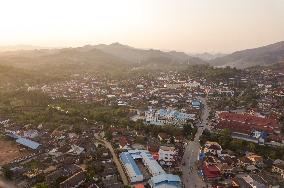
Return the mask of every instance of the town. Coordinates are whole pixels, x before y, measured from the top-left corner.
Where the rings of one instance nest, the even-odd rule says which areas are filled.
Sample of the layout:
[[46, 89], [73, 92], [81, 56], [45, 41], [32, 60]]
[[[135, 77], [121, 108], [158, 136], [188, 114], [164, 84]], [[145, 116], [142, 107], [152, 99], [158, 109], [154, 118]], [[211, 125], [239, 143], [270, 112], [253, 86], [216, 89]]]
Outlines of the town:
[[[137, 188], [148, 187], [237, 187], [284, 187], [284, 75], [281, 70], [267, 67], [239, 70], [231, 68], [215, 68], [205, 65], [192, 67], [186, 71], [173, 71], [145, 72], [118, 78], [87, 73], [71, 75], [68, 79], [49, 83], [38, 83], [24, 88], [26, 94], [19, 96], [11, 96], [10, 107], [1, 111], [0, 118], [1, 157], [0, 164], [2, 175], [5, 179], [22, 187], [58, 187], [62, 188], [79, 187], [104, 187], [108, 188], [133, 187]], [[16, 107], [23, 102], [23, 107]], [[21, 101], [27, 95], [28, 99]]]

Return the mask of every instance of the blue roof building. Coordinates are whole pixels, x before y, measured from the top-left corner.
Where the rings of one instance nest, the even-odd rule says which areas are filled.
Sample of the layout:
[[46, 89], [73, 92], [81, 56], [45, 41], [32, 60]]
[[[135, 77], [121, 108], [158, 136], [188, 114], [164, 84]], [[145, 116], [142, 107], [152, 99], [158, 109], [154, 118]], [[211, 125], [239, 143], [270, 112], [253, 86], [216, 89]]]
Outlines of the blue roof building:
[[129, 178], [131, 183], [139, 182], [143, 181], [144, 178], [139, 168], [135, 162], [133, 158], [130, 153], [126, 152], [124, 152], [120, 154], [120, 158], [121, 160], [125, 170], [128, 175]]
[[200, 109], [198, 108], [201, 108], [201, 102], [198, 100], [194, 100], [191, 102], [192, 106], [192, 107]]
[[29, 148], [35, 150], [36, 148], [37, 150], [40, 145], [39, 143], [33, 141], [22, 137], [18, 137], [18, 140], [17, 138], [16, 142]]
[[120, 154], [120, 158], [126, 172], [130, 180], [130, 183], [141, 182], [144, 180], [144, 177], [136, 163], [135, 160], [138, 159], [142, 160], [143, 163], [145, 167], [146, 167], [153, 177], [151, 179], [152, 184], [156, 186], [157, 188], [157, 185], [162, 185], [164, 186], [165, 184], [170, 185], [174, 188], [177, 187], [179, 188], [181, 183], [179, 176], [176, 176], [171, 174], [167, 174], [159, 164], [147, 150], [128, 150], [128, 152], [124, 152]]
[[162, 174], [152, 177], [149, 181], [149, 185], [153, 188], [166, 187], [177, 188], [181, 188], [182, 186], [181, 180], [179, 176], [171, 174]]

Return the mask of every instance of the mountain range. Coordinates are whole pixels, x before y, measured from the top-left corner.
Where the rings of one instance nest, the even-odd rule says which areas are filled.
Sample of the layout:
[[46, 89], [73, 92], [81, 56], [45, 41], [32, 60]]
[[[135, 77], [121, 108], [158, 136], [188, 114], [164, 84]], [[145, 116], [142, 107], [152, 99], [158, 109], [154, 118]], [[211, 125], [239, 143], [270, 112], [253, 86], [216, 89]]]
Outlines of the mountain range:
[[[263, 66], [276, 64], [284, 61], [284, 41], [262, 47], [235, 52], [227, 55], [223, 54], [211, 54], [207, 53], [199, 54], [187, 54], [183, 52], [171, 51], [164, 51], [152, 49], [139, 49], [118, 43], [93, 45], [87, 45], [82, 47], [72, 48], [49, 49], [23, 50], [0, 52], [0, 65], [4, 65], [13, 66], [35, 70], [58, 70], [64, 68], [66, 71], [75, 69], [82, 70], [102, 69], [107, 70], [112, 69], [117, 70], [132, 67], [146, 67], [155, 69], [156, 68], [162, 69], [166, 67], [173, 67], [178, 66], [182, 67], [187, 65], [204, 64], [208, 64], [221, 67], [228, 66], [239, 68], [246, 68], [259, 65]], [[27, 49], [31, 48], [29, 45]]]
[[222, 57], [216, 58], [208, 62], [211, 64], [215, 66], [229, 66], [239, 68], [246, 68], [256, 66], [266, 66], [284, 62], [284, 41], [280, 42], [261, 47], [239, 51], [233, 53]]

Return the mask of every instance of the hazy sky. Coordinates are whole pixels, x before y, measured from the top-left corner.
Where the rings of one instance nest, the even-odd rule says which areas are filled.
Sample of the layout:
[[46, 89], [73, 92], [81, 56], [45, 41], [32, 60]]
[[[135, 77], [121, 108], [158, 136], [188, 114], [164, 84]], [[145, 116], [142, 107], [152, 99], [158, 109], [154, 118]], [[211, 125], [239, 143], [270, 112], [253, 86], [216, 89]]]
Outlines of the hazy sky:
[[44, 46], [78, 46], [88, 44], [106, 43], [119, 42], [133, 46], [143, 48], [173, 49], [189, 52], [229, 52], [241, 49], [255, 47], [284, 40], [284, 0], [0, 0], [0, 45], [30, 44]]

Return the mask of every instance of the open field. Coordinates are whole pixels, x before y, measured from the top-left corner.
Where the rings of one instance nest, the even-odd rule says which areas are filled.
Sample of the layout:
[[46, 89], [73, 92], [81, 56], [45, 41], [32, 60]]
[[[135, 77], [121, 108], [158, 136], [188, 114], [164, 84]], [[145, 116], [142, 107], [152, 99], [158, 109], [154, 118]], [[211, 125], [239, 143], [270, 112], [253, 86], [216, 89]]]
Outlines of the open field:
[[20, 151], [16, 143], [12, 141], [8, 140], [5, 139], [0, 137], [0, 166], [10, 162], [17, 158], [22, 157], [28, 154], [28, 152], [24, 151], [25, 152]]

